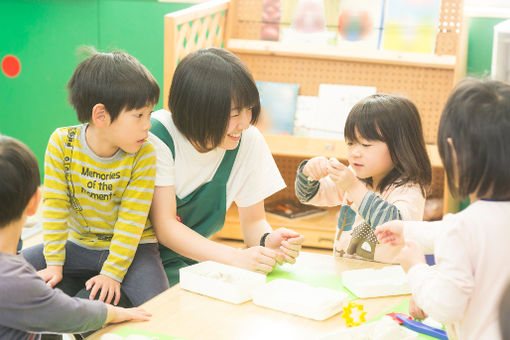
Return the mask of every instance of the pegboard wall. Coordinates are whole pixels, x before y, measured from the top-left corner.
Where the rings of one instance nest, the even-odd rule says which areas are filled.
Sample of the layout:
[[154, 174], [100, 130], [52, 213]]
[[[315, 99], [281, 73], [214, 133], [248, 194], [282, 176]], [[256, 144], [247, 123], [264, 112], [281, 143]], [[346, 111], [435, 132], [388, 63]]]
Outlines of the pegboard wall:
[[[407, 97], [415, 103], [421, 115], [426, 143], [431, 144], [436, 144], [437, 131], [442, 108], [456, 80], [455, 68], [446, 68], [415, 65], [406, 65], [391, 63], [371, 62], [364, 60], [356, 61], [323, 59], [316, 57], [306, 56], [306, 52], [299, 56], [292, 56], [246, 52], [236, 50], [235, 52], [247, 65], [256, 80], [266, 81], [300, 83], [300, 95], [306, 95], [317, 96], [320, 83], [373, 86], [377, 86], [377, 91], [393, 94], [399, 94]], [[441, 13], [436, 42], [435, 55], [456, 55], [459, 48], [463, 0], [443, 0]], [[262, 1], [244, 0], [234, 0], [230, 3], [234, 10], [231, 38], [255, 40], [259, 39], [260, 35], [262, 12]]]

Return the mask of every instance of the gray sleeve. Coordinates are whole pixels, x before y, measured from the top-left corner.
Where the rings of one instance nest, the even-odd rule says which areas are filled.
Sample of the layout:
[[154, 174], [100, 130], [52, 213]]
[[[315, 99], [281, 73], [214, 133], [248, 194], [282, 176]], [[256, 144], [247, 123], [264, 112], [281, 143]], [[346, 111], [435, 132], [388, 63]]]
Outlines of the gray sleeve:
[[296, 195], [300, 202], [305, 203], [309, 201], [316, 195], [319, 189], [320, 185], [319, 181], [311, 180], [306, 177], [303, 173], [302, 169], [306, 164], [308, 160], [304, 160], [299, 166], [297, 170], [296, 178], [295, 183], [295, 191]]
[[52, 289], [41, 279], [30, 265], [23, 261], [4, 263], [0, 264], [0, 271], [4, 271], [0, 276], [0, 326], [37, 333], [44, 332], [66, 333], [81, 332], [99, 329], [105, 322], [107, 315], [106, 305], [100, 302], [69, 297], [58, 289]]

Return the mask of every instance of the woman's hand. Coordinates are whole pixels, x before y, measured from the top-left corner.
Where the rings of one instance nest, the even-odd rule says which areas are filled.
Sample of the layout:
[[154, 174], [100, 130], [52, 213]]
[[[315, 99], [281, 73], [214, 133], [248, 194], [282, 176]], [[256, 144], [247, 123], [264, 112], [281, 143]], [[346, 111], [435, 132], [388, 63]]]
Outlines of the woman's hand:
[[237, 252], [231, 264], [238, 267], [257, 272], [264, 274], [267, 274], [272, 271], [277, 262], [278, 255], [274, 250], [265, 247], [259, 246], [255, 246], [250, 248], [240, 249], [236, 249]]
[[[301, 249], [304, 240], [304, 236], [292, 230], [284, 228], [280, 228], [270, 233], [266, 238], [265, 243], [266, 247], [274, 250], [282, 256], [284, 262], [295, 263]], [[280, 265], [281, 262], [277, 260]]]

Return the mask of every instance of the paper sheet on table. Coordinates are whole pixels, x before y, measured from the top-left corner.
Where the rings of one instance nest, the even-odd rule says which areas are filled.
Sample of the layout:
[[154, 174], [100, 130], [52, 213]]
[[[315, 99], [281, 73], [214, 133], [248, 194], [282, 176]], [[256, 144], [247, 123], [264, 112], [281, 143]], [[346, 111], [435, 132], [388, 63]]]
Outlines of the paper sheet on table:
[[183, 338], [182, 338], [159, 333], [128, 327], [124, 327], [120, 329], [115, 331], [114, 334], [121, 335], [119, 336], [127, 337], [131, 335], [141, 335], [147, 337], [151, 339], [168, 340], [187, 340]]
[[347, 293], [349, 297], [348, 300], [351, 301], [359, 298], [343, 286], [341, 276], [301, 268], [298, 266], [287, 264], [283, 266], [277, 266], [272, 272], [267, 275], [267, 283], [275, 279], [286, 279], [306, 283], [312, 286], [329, 288]]

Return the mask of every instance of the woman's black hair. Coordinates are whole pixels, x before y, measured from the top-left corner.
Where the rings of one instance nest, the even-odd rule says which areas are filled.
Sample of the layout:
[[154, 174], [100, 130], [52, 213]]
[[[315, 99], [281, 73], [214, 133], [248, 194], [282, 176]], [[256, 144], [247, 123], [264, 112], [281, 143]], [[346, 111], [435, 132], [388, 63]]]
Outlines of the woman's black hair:
[[471, 194], [475, 194], [479, 197], [494, 199], [510, 199], [510, 86], [500, 81], [488, 80], [467, 79], [458, 84], [448, 99], [443, 111], [440, 122], [437, 140], [440, 155], [445, 168], [450, 190], [455, 197], [464, 198]]
[[252, 76], [244, 63], [232, 53], [220, 48], [209, 48], [199, 50], [186, 56], [178, 65], [174, 74], [170, 91], [168, 106], [171, 112], [174, 124], [183, 135], [201, 152], [209, 151], [219, 146], [225, 137], [232, 108], [240, 109], [251, 108], [252, 114], [251, 124], [257, 121], [260, 111], [260, 105], [259, 94]]
[[[404, 97], [382, 93], [369, 96], [354, 105], [347, 118], [344, 130], [345, 139], [350, 141], [359, 142], [358, 137], [368, 140], [381, 141], [387, 145], [394, 167], [381, 181], [376, 189], [381, 192], [391, 185], [401, 186], [407, 183], [416, 183], [420, 185], [422, 192], [425, 197], [431, 182], [431, 164], [425, 146], [421, 121], [417, 108], [411, 101]], [[361, 179], [372, 187], [372, 178]]]

